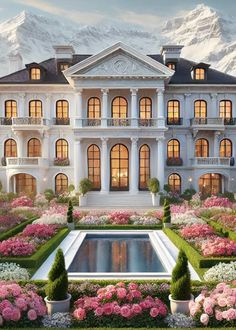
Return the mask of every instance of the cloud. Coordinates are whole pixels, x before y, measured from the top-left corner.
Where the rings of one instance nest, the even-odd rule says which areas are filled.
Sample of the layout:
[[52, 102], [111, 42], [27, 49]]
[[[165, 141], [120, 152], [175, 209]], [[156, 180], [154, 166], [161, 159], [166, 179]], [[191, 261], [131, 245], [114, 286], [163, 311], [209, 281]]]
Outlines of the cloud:
[[58, 6], [55, 6], [43, 0], [13, 0], [14, 2], [19, 4], [24, 5], [38, 9], [48, 13], [56, 15], [61, 16], [74, 21], [78, 23], [82, 23], [86, 24], [90, 23], [94, 23], [98, 22], [104, 18], [104, 15], [98, 12], [87, 12], [73, 9], [69, 10], [66, 9]]
[[127, 11], [120, 15], [120, 20], [121, 18], [124, 22], [132, 24], [141, 25], [142, 27], [151, 28], [151, 29], [161, 27], [165, 19], [166, 18], [157, 15], [147, 14], [141, 14], [131, 11]]

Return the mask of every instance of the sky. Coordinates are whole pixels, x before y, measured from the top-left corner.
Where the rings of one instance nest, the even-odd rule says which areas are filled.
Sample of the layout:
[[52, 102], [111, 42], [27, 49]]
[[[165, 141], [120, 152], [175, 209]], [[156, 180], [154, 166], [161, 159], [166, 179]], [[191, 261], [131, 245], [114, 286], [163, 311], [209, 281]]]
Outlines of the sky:
[[198, 4], [203, 3], [226, 14], [236, 16], [236, 0], [204, 0], [200, 1], [194, 0], [0, 0], [0, 22], [17, 15], [20, 11], [25, 10], [46, 16], [55, 15], [59, 18], [67, 19], [82, 24], [94, 24], [105, 21], [116, 21], [135, 24], [145, 25], [148, 27], [159, 25], [168, 17], [182, 15], [187, 11], [191, 10]]

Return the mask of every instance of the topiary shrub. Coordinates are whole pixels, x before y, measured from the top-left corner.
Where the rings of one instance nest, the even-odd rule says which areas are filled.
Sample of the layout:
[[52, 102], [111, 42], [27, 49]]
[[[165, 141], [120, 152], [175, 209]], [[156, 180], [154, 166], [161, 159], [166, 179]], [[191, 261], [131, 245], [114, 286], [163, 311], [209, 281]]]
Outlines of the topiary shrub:
[[148, 188], [151, 193], [155, 194], [159, 192], [159, 180], [157, 178], [153, 177], [154, 178], [150, 178], [147, 183]]
[[53, 190], [48, 188], [49, 189], [45, 189], [44, 194], [45, 198], [50, 202], [55, 196]]
[[47, 299], [51, 301], [59, 301], [67, 299], [68, 295], [67, 293], [68, 287], [68, 279], [67, 272], [65, 268], [65, 262], [63, 253], [61, 249], [58, 249], [56, 253], [54, 261], [52, 266], [48, 274], [48, 284], [46, 285], [46, 289]]
[[92, 189], [93, 185], [93, 183], [87, 178], [82, 179], [79, 183], [79, 192], [83, 195], [84, 195]]
[[74, 191], [75, 190], [75, 186], [72, 184], [71, 183], [68, 187], [68, 191], [69, 193]]
[[72, 202], [73, 201], [69, 200], [67, 214], [67, 223], [73, 223], [73, 207]]
[[181, 197], [185, 200], [189, 201], [193, 198], [191, 197], [196, 194], [196, 190], [192, 188], [187, 188], [189, 189], [184, 189], [186, 190], [182, 193]]
[[188, 260], [186, 255], [184, 251], [180, 249], [178, 256], [176, 264], [172, 272], [171, 284], [170, 288], [171, 298], [175, 300], [190, 300], [191, 298], [191, 281], [190, 272], [188, 266]]
[[164, 202], [164, 206], [163, 221], [165, 223], [171, 223], [171, 216], [170, 205], [167, 199], [165, 199]]

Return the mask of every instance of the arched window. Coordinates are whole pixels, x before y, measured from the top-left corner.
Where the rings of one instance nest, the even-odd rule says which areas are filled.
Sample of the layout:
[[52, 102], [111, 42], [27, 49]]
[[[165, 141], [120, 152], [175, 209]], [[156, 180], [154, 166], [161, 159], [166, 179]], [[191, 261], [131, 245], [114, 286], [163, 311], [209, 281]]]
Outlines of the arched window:
[[140, 99], [139, 104], [139, 115], [140, 119], [150, 119], [152, 116], [152, 102], [150, 98], [148, 97], [144, 97]]
[[17, 145], [15, 140], [13, 139], [9, 139], [5, 141], [4, 146], [4, 157], [17, 157]]
[[205, 78], [205, 69], [203, 68], [195, 68], [194, 71], [194, 79], [197, 80], [204, 80]]
[[55, 193], [59, 194], [67, 191], [68, 189], [68, 178], [65, 174], [61, 173], [60, 173], [56, 175], [55, 180]]
[[33, 100], [29, 102], [29, 116], [35, 118], [41, 118], [42, 116], [42, 102], [39, 100]]
[[194, 118], [206, 118], [207, 116], [207, 104], [205, 100], [196, 100], [194, 103]]
[[87, 117], [90, 119], [99, 119], [101, 116], [101, 108], [100, 99], [96, 97], [92, 97], [88, 100]]
[[6, 101], [5, 102], [5, 117], [8, 118], [17, 117], [17, 102], [14, 100], [8, 100]]
[[150, 150], [149, 146], [145, 144], [146, 145], [142, 145], [139, 150], [139, 189], [142, 190], [146, 190], [147, 188], [147, 182], [150, 177]]
[[180, 158], [180, 144], [178, 140], [176, 139], [172, 139], [168, 141], [167, 148], [167, 158]]
[[41, 144], [40, 140], [36, 138], [33, 138], [28, 141], [27, 154], [28, 157], [41, 157]]
[[88, 176], [89, 180], [93, 183], [93, 189], [95, 190], [99, 190], [101, 185], [100, 172], [100, 150], [98, 146], [94, 144], [89, 146], [87, 151], [88, 171]]
[[181, 191], [181, 179], [180, 175], [176, 173], [173, 173], [168, 176], [168, 184], [170, 188], [171, 191], [180, 193]]
[[56, 141], [56, 158], [67, 159], [68, 157], [68, 142], [64, 139], [60, 139]]
[[197, 140], [195, 144], [195, 157], [208, 157], [209, 155], [209, 144], [207, 139], [201, 138]]
[[36, 186], [37, 186], [36, 182], [36, 178], [29, 174], [21, 173], [19, 174], [15, 174], [17, 175], [13, 176], [13, 180], [15, 181], [14, 188], [15, 186], [15, 192], [19, 194], [21, 193], [32, 194], [33, 192], [34, 196], [37, 192]]
[[56, 103], [56, 117], [59, 118], [68, 118], [69, 116], [69, 104], [67, 100], [58, 100]]
[[226, 125], [231, 123], [232, 115], [232, 102], [229, 100], [221, 100], [219, 104], [219, 112], [220, 118], [224, 118], [224, 122]]
[[209, 173], [201, 176], [198, 181], [199, 187], [199, 191], [203, 196], [217, 194], [222, 192], [222, 177], [220, 174], [214, 173]]
[[117, 97], [113, 99], [112, 104], [112, 109], [111, 114], [112, 112], [112, 118], [127, 118], [128, 114], [128, 107], [127, 100], [123, 97]]
[[40, 68], [31, 68], [30, 71], [30, 79], [33, 80], [40, 80], [41, 76]]
[[177, 100], [169, 100], [167, 104], [167, 124], [170, 125], [179, 125], [180, 123], [180, 102]]
[[129, 154], [128, 150], [126, 146], [122, 144], [117, 144], [112, 147], [110, 154], [110, 180], [111, 190], [128, 190], [129, 186]]
[[222, 157], [231, 157], [232, 155], [232, 144], [231, 140], [227, 139], [223, 139], [220, 141], [219, 156]]

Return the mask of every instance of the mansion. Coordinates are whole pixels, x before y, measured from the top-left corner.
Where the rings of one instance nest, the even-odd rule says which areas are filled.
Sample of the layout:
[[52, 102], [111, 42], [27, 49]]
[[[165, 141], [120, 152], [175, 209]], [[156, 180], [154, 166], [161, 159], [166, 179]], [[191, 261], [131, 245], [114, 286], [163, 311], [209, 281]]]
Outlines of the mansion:
[[149, 205], [151, 201], [147, 188], [147, 180], [151, 177], [157, 177], [160, 183], [161, 191], [166, 183], [172, 191], [181, 192], [191, 187], [203, 193], [215, 193], [227, 191], [236, 191], [236, 165], [234, 159], [236, 152], [236, 78], [213, 69], [206, 63], [195, 63], [181, 57], [182, 46], [163, 46], [160, 53], [155, 55], [144, 55], [122, 43], [118, 43], [94, 55], [83, 55], [75, 54], [72, 46], [54, 46], [55, 56], [40, 63], [33, 62], [22, 67], [22, 57], [18, 54], [10, 56], [12, 73], [0, 79], [0, 153], [1, 157], [0, 178], [4, 190], [10, 192], [42, 192], [48, 187], [59, 193], [66, 191], [69, 184], [74, 184], [77, 191], [80, 179], [87, 177], [93, 182], [93, 191], [89, 193], [88, 204], [93, 205], [105, 205], [125, 201], [130, 205]]

